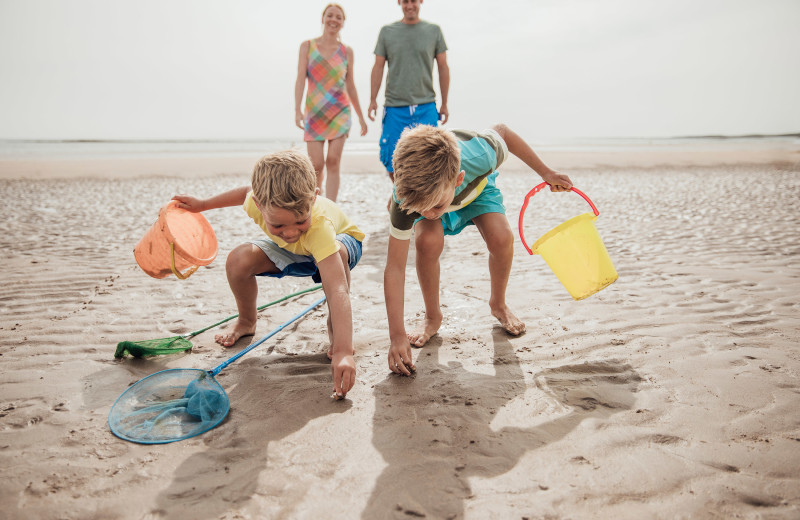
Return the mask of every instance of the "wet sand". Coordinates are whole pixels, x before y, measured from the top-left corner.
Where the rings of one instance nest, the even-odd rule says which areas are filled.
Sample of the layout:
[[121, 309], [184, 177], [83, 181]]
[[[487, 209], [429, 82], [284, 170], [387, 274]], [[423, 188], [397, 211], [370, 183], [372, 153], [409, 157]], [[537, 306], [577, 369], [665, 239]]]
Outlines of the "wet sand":
[[[384, 213], [390, 185], [374, 156], [347, 155], [339, 202], [367, 234], [362, 261], [353, 272], [352, 292], [358, 382], [345, 401], [332, 402], [324, 312], [316, 310], [222, 372], [218, 378], [231, 399], [231, 413], [221, 425], [201, 436], [165, 446], [125, 443], [110, 433], [106, 421], [111, 404], [132, 383], [163, 368], [212, 368], [246, 346], [248, 339], [227, 350], [214, 343], [214, 329], [192, 339], [193, 352], [156, 358], [114, 360], [117, 341], [159, 338], [198, 330], [236, 311], [223, 271], [227, 252], [259, 232], [242, 211], [232, 208], [206, 213], [221, 243], [218, 259], [186, 280], [149, 278], [137, 266], [130, 251], [174, 192], [206, 196], [247, 182], [255, 157], [48, 161], [0, 161], [2, 287], [0, 291], [0, 462], [0, 504], [4, 518], [148, 519], [153, 518], [797, 518], [800, 513], [800, 296], [800, 152], [795, 150], [671, 150], [609, 153], [543, 152], [547, 163], [567, 173], [601, 210], [596, 226], [619, 273], [619, 281], [587, 299], [575, 302], [539, 256], [529, 256], [517, 239], [508, 302], [529, 328], [520, 338], [506, 335], [489, 313], [487, 253], [475, 228], [445, 242], [441, 296], [445, 321], [439, 335], [413, 354], [419, 371], [409, 379], [389, 373], [386, 358], [388, 340], [382, 281], [388, 226]], [[534, 198], [526, 217], [526, 237], [534, 237], [588, 207], [576, 195], [541, 193]], [[513, 230], [523, 196], [539, 179], [510, 160], [499, 176]], [[256, 339], [295, 314], [318, 296], [313, 293], [261, 312]], [[259, 302], [265, 303], [312, 284], [309, 280], [261, 280]], [[409, 328], [421, 319], [423, 309], [411, 257], [408, 270], [405, 307]]]

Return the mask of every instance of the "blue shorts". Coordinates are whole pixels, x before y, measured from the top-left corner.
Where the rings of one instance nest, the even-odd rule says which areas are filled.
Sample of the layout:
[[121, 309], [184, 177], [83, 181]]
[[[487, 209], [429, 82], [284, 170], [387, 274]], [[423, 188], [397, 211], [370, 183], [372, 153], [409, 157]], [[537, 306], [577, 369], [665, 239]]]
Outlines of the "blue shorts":
[[[317, 265], [312, 256], [308, 255], [298, 255], [281, 248], [269, 239], [264, 238], [248, 242], [259, 247], [281, 272], [277, 273], [261, 273], [257, 275], [280, 278], [287, 276], [305, 277], [309, 276], [317, 283], [322, 282]], [[348, 253], [348, 267], [351, 271], [358, 263], [362, 254], [362, 243], [351, 236], [346, 234], [338, 234], [335, 239], [344, 245]]]
[[[457, 235], [465, 228], [470, 225], [474, 225], [472, 219], [478, 216], [488, 213], [496, 213], [505, 214], [502, 192], [496, 187], [495, 182], [498, 172], [496, 171], [487, 177], [487, 184], [478, 197], [466, 206], [458, 210], [446, 213], [442, 215], [441, 220], [445, 235]], [[414, 223], [418, 222], [424, 218], [419, 218]]]
[[380, 140], [380, 159], [388, 172], [393, 172], [392, 158], [396, 144], [402, 132], [406, 128], [423, 124], [437, 127], [439, 119], [439, 115], [434, 101], [427, 104], [396, 107], [384, 107], [384, 111], [382, 123], [382, 132]]

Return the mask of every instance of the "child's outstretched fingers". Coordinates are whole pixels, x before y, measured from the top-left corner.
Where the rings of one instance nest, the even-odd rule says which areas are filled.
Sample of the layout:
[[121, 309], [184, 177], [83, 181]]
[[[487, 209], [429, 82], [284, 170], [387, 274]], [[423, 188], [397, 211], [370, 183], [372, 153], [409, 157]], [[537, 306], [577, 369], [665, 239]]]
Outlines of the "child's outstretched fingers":
[[332, 397], [338, 400], [343, 399], [352, 388], [355, 383], [356, 368], [352, 356], [345, 356], [345, 358], [332, 363], [333, 378], [334, 388], [334, 392]]
[[410, 376], [416, 369], [411, 356], [410, 348], [404, 349], [407, 351], [403, 353], [403, 349], [397, 348], [399, 349], [391, 349], [388, 356], [389, 366], [390, 370], [395, 373]]
[[202, 211], [199, 199], [191, 196], [181, 194], [173, 196], [171, 200], [177, 201], [177, 207], [183, 209], [187, 210], [191, 212], [198, 212]]

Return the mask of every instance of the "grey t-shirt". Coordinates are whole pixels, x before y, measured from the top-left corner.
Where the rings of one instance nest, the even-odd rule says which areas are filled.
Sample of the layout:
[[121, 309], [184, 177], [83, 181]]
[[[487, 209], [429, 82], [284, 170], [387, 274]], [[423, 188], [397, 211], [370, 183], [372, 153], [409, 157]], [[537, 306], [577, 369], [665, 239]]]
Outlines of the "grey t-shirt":
[[420, 20], [417, 24], [406, 24], [400, 21], [381, 27], [374, 54], [385, 57], [388, 63], [388, 71], [385, 90], [385, 106], [391, 107], [423, 104], [435, 101], [432, 70], [435, 56], [447, 50], [442, 31], [438, 25]]

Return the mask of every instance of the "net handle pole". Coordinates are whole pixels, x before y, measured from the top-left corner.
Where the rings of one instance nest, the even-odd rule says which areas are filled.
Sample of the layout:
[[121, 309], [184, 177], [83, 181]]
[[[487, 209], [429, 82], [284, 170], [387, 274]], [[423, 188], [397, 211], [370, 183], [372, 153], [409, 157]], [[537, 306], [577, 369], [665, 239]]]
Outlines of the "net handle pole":
[[[319, 284], [312, 287], [292, 293], [283, 297], [263, 305], [257, 307], [257, 311], [260, 311], [268, 307], [275, 305], [293, 297], [298, 296], [321, 289], [323, 287]], [[238, 317], [237, 313], [202, 329], [184, 335], [183, 337], [187, 339], [195, 336]]]
[[327, 299], [323, 296], [304, 310], [282, 324], [262, 338], [214, 368], [208, 371], [212, 377], [217, 375], [225, 368], [279, 332], [321, 304]]

